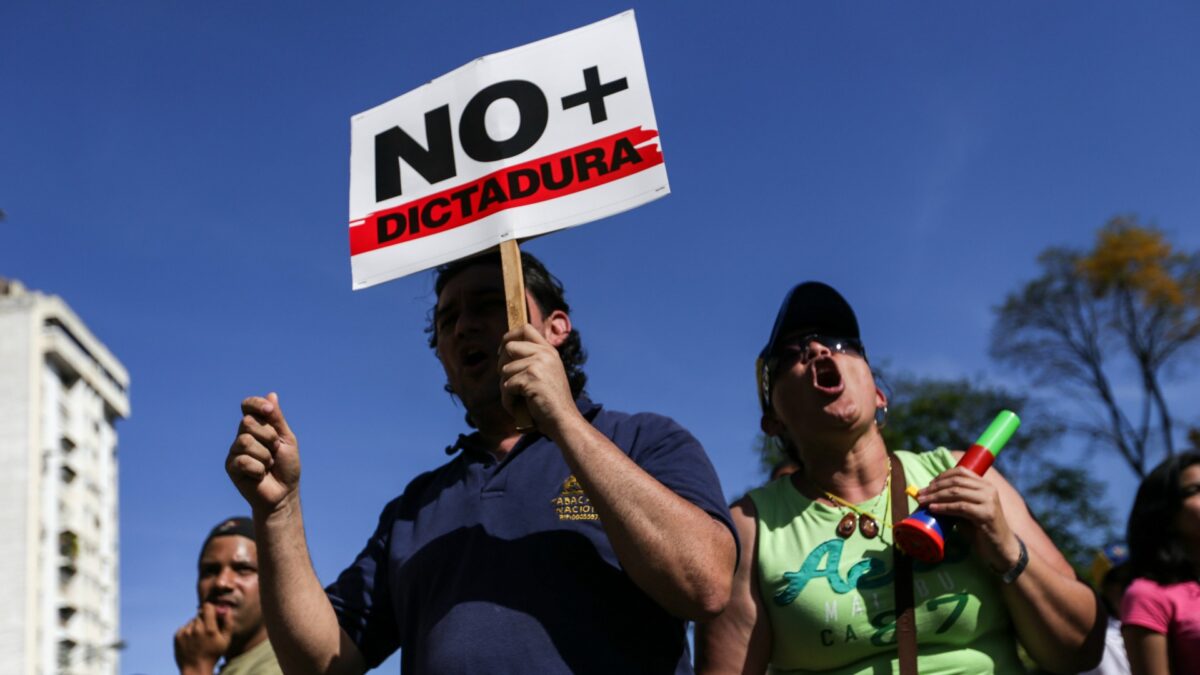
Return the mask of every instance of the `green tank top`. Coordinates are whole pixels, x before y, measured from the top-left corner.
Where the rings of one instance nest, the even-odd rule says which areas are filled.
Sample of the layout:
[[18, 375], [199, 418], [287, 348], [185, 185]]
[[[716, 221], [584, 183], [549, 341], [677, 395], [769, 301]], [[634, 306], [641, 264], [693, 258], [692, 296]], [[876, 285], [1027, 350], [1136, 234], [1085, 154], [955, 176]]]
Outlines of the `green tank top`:
[[[870, 675], [900, 672], [896, 657], [892, 543], [890, 495], [857, 505], [874, 513], [881, 521], [880, 535], [868, 540], [857, 531], [845, 540], [836, 535], [837, 522], [849, 511], [806, 499], [786, 477], [750, 492], [757, 511], [758, 584], [773, 628], [772, 673]], [[945, 560], [933, 566], [914, 561], [914, 600], [918, 642], [918, 664], [921, 675], [938, 675], [1024, 672], [1017, 656], [1013, 629], [1001, 593], [999, 579], [970, 554], [968, 542], [953, 534], [947, 539]], [[897, 452], [908, 484], [922, 487], [956, 462], [948, 450], [941, 448], [928, 453]], [[910, 511], [917, 503], [909, 498]]]

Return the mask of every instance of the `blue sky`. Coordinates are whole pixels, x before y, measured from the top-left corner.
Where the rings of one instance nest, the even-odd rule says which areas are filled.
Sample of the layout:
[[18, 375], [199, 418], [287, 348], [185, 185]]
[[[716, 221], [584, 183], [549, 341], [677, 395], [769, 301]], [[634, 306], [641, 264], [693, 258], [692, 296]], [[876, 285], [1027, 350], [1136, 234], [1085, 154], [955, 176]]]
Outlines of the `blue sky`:
[[[351, 293], [346, 232], [350, 117], [478, 57], [567, 30], [629, 9], [627, 3], [112, 3], [17, 2], [0, 5], [0, 209], [0, 273], [64, 297], [132, 372], [133, 417], [120, 425], [123, 673], [172, 673], [171, 634], [194, 610], [194, 565], [200, 538], [218, 519], [247, 510], [222, 471], [243, 396], [277, 389], [302, 446], [304, 503], [316, 570], [327, 581], [358, 552], [382, 506], [413, 476], [444, 461], [442, 449], [464, 427], [422, 334], [433, 282], [427, 273]], [[997, 368], [986, 356], [995, 305], [1036, 272], [1035, 255], [1049, 245], [1090, 246], [1095, 229], [1114, 214], [1131, 212], [1162, 226], [1183, 249], [1200, 249], [1200, 8], [1193, 3], [749, 3], [635, 4], [673, 195], [626, 214], [529, 243], [564, 282], [587, 348], [592, 397], [620, 410], [651, 409], [674, 416], [704, 441], [730, 495], [759, 480], [752, 444], [759, 424], [751, 367], [786, 288], [809, 277], [833, 283], [855, 304], [872, 357], [898, 371], [938, 377], [975, 377], [1044, 397], [1050, 410], [1067, 409], [1057, 394]], [[1136, 484], [1111, 454], [1085, 458], [1122, 521]], [[1183, 423], [1200, 424], [1183, 368], [1168, 389]]]

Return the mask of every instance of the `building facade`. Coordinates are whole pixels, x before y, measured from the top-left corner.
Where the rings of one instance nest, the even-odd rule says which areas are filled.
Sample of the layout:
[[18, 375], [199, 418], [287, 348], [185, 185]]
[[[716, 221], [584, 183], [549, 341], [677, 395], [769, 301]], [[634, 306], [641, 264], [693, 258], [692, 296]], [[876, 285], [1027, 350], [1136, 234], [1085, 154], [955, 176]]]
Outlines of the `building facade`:
[[0, 605], [0, 673], [19, 675], [114, 675], [118, 672], [119, 638], [117, 421], [129, 416], [128, 375], [123, 366], [60, 298], [25, 289], [20, 283], [0, 277], [0, 576], [9, 595]]

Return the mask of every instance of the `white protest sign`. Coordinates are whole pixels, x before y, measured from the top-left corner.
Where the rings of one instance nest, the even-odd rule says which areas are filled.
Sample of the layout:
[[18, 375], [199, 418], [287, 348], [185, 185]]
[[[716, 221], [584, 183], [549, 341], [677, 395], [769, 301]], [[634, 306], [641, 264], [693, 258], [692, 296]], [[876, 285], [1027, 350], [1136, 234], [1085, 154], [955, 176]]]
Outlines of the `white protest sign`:
[[353, 288], [360, 289], [475, 253], [511, 239], [526, 238], [610, 216], [670, 193], [633, 11], [531, 44], [481, 58], [404, 95], [351, 118], [350, 246]]

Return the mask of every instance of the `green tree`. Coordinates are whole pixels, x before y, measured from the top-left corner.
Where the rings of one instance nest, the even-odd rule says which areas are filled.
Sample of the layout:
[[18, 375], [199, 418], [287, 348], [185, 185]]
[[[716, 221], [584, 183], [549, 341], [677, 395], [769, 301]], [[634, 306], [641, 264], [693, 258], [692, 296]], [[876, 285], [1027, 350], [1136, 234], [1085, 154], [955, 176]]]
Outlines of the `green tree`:
[[[1138, 477], [1144, 477], [1153, 451], [1159, 447], [1168, 455], [1174, 452], [1173, 420], [1161, 384], [1168, 365], [1179, 361], [1178, 355], [1200, 338], [1200, 252], [1178, 252], [1160, 230], [1138, 224], [1132, 217], [1117, 217], [1100, 229], [1095, 246], [1089, 251], [1051, 247], [1038, 257], [1043, 273], [1009, 296], [998, 310], [990, 350], [993, 358], [1031, 376], [1037, 384], [1054, 388], [1073, 401], [1089, 401], [1095, 405], [1085, 419], [1076, 419], [1067, 426], [1095, 442], [1115, 449]], [[1141, 393], [1132, 403], [1118, 395], [1114, 378], [1122, 364], [1132, 364]]]
[[1021, 492], [1027, 504], [1041, 526], [1082, 578], [1087, 579], [1097, 549], [1117, 539], [1124, 539], [1114, 529], [1114, 520], [1108, 511], [1096, 506], [1102, 503], [1105, 490], [1099, 483], [1092, 481], [1083, 469], [1047, 463], [1040, 465], [1041, 474]]

